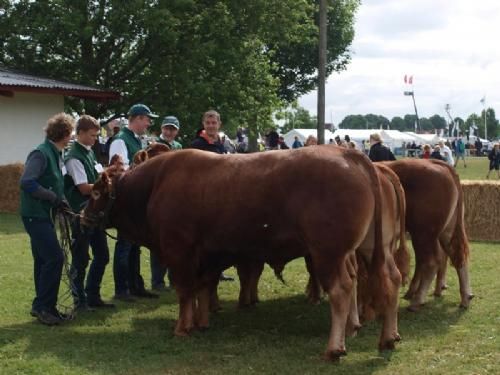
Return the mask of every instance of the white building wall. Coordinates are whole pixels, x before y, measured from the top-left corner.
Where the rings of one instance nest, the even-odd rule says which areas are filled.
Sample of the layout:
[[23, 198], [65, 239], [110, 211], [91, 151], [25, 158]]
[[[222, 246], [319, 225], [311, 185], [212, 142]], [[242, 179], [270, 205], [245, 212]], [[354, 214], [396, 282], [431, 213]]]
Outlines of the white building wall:
[[2, 165], [20, 162], [24, 163], [29, 152], [44, 140], [44, 133], [43, 129], [46, 125], [47, 120], [56, 113], [63, 112], [64, 108], [64, 97], [60, 95], [25, 93], [21, 93], [15, 92], [13, 97], [0, 96], [0, 134], [2, 138], [0, 150], [0, 165]]

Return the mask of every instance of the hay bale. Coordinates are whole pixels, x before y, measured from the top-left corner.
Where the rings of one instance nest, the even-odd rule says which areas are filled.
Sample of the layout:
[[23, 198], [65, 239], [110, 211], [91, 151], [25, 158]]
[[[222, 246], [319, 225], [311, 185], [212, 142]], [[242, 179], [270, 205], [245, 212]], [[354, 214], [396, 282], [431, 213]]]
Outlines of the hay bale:
[[0, 212], [17, 213], [19, 209], [20, 192], [19, 181], [24, 169], [24, 165], [20, 163], [4, 165], [0, 165]]
[[500, 241], [500, 181], [471, 181], [463, 180], [462, 185], [464, 196], [464, 206], [465, 226], [470, 240], [493, 241]]

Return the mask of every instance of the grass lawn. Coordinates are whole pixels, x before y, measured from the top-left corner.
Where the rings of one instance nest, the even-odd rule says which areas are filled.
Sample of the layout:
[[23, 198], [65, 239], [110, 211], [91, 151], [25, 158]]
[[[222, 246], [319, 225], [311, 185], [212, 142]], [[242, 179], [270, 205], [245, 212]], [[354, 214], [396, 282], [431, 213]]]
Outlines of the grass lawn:
[[[223, 311], [212, 316], [210, 329], [203, 333], [195, 333], [191, 338], [177, 338], [172, 335], [177, 309], [174, 292], [163, 293], [159, 300], [130, 304], [120, 303], [114, 311], [86, 313], [63, 326], [47, 327], [37, 323], [28, 315], [33, 294], [32, 273], [32, 260], [27, 237], [17, 215], [0, 214], [0, 374], [251, 374], [255, 373], [278, 374], [308, 374], [327, 373], [350, 374], [500, 374], [500, 310], [498, 266], [500, 262], [500, 250], [497, 243], [472, 243], [471, 281], [476, 297], [467, 311], [458, 310], [459, 301], [457, 279], [454, 271], [449, 273], [449, 289], [441, 299], [429, 298], [428, 303], [420, 313], [410, 313], [405, 310], [407, 302], [401, 299], [400, 330], [403, 340], [392, 354], [379, 354], [376, 349], [380, 325], [376, 322], [364, 327], [358, 336], [347, 341], [348, 355], [337, 364], [322, 362], [320, 355], [326, 346], [329, 330], [329, 305], [325, 302], [317, 306], [308, 306], [303, 293], [306, 282], [305, 268], [301, 260], [293, 261], [284, 272], [286, 286], [277, 281], [267, 267], [260, 285], [262, 302], [255, 308], [245, 311], [236, 311], [238, 283], [221, 283], [220, 289]], [[110, 298], [113, 286], [111, 267], [107, 268], [102, 296]], [[149, 281], [148, 258], [146, 249], [142, 258], [144, 278]]]
[[[489, 169], [489, 161], [487, 157], [466, 157], [466, 163], [467, 167], [464, 167], [463, 159], [462, 161], [461, 159], [457, 165], [456, 170], [462, 180], [484, 180]], [[490, 175], [490, 179], [496, 179], [496, 172]]]

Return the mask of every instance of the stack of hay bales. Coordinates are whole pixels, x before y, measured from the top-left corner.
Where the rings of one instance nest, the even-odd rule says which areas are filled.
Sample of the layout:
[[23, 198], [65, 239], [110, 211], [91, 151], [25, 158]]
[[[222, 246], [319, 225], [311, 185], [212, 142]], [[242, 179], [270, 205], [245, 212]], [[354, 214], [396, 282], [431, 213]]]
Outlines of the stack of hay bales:
[[481, 181], [463, 180], [462, 185], [464, 194], [465, 224], [466, 230], [470, 240], [481, 241], [500, 241], [500, 181]]
[[20, 191], [19, 181], [23, 171], [24, 165], [20, 163], [5, 165], [0, 166], [0, 212], [17, 213], [19, 209]]

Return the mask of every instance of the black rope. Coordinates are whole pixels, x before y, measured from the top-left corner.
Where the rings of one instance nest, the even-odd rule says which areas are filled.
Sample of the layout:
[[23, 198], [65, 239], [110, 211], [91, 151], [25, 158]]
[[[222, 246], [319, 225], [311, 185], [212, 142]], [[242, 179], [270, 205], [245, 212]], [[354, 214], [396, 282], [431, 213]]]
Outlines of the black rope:
[[76, 315], [75, 307], [78, 305], [78, 298], [73, 291], [76, 290], [74, 284], [74, 280], [76, 277], [76, 270], [72, 270], [70, 259], [72, 238], [71, 237], [71, 216], [80, 216], [68, 210], [58, 210], [55, 219], [56, 230], [60, 246], [63, 252], [63, 276], [61, 279], [61, 283], [65, 285], [63, 292], [59, 292], [57, 307], [59, 311], [63, 313], [60, 319], [67, 320], [72, 320]]

